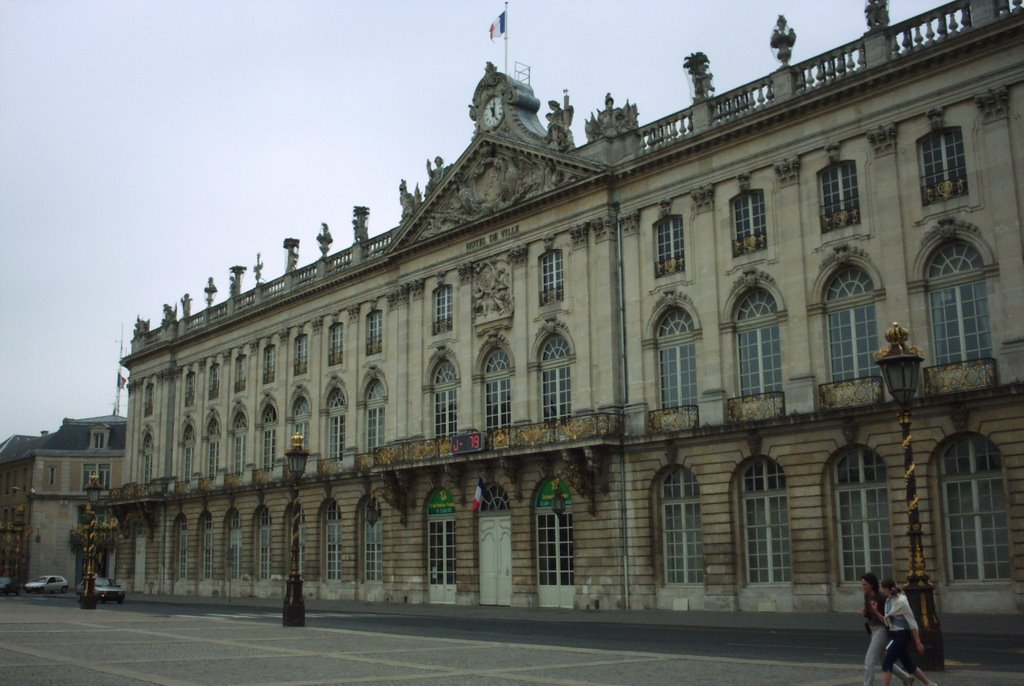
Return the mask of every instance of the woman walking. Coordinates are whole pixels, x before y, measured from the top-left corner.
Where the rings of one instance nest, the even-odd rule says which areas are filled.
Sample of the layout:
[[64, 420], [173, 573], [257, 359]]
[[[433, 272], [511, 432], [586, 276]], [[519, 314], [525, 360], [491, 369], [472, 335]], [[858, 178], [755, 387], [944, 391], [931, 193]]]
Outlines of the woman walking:
[[[888, 632], [885, 625], [883, 613], [886, 597], [881, 593], [878, 578], [874, 573], [869, 572], [860, 577], [864, 599], [864, 605], [861, 613], [866, 621], [865, 625], [870, 636], [870, 640], [864, 661], [865, 670], [863, 686], [874, 686], [874, 680], [877, 668], [881, 665], [885, 652], [885, 647], [888, 641]], [[913, 685], [914, 677], [904, 671], [899, 666], [893, 665], [893, 671], [905, 686]]]
[[[922, 670], [916, 667], [910, 655], [909, 648], [910, 641], [913, 640], [918, 653], [924, 653], [924, 647], [919, 634], [919, 629], [908, 600], [892, 579], [886, 579], [881, 584], [882, 593], [886, 596], [883, 618], [889, 629], [891, 639], [887, 645], [885, 656], [882, 663], [883, 675], [883, 686], [890, 686], [893, 667], [898, 657], [907, 672], [929, 686], [939, 686], [926, 676]], [[873, 602], [871, 607], [878, 612], [879, 607], [877, 602]]]

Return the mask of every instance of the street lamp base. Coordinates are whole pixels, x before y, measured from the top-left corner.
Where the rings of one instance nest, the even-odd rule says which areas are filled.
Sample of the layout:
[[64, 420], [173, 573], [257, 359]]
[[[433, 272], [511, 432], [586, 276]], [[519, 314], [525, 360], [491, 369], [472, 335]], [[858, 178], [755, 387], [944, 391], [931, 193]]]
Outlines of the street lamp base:
[[913, 658], [916, 665], [926, 672], [933, 671], [944, 671], [945, 667], [944, 658], [944, 643], [942, 629], [935, 610], [934, 596], [933, 589], [926, 579], [922, 582], [914, 577], [903, 590], [914, 613], [919, 620], [919, 634], [924, 647], [924, 654], [913, 654]]
[[284, 602], [282, 620], [283, 626], [288, 627], [305, 627], [305, 609], [302, 585], [303, 583], [301, 579], [290, 579], [287, 580], [286, 595]]
[[97, 597], [93, 594], [82, 594], [80, 601], [80, 608], [86, 610], [95, 610], [97, 607]]

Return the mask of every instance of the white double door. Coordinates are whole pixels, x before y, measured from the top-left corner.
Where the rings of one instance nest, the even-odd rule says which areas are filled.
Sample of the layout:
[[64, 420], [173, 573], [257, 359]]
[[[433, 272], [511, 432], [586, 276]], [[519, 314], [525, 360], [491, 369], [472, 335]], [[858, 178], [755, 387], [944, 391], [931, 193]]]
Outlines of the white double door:
[[454, 604], [456, 599], [456, 555], [455, 518], [432, 518], [428, 520], [428, 563], [429, 585], [429, 603]]
[[511, 517], [507, 515], [481, 515], [479, 519], [479, 543], [480, 605], [511, 605], [512, 582], [511, 569]]

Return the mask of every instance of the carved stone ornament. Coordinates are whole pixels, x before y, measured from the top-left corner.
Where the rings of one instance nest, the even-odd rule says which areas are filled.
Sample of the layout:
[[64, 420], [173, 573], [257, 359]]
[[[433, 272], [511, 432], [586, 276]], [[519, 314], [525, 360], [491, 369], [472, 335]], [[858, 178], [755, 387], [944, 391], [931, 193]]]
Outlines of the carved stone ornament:
[[936, 222], [936, 226], [924, 234], [921, 241], [921, 246], [926, 246], [937, 240], [941, 240], [948, 241], [952, 240], [963, 239], [968, 236], [978, 236], [980, 232], [976, 226], [955, 217], [942, 217]]
[[496, 258], [478, 263], [473, 279], [472, 296], [472, 303], [474, 319], [483, 318], [505, 317], [511, 315], [514, 310], [514, 302], [511, 284], [511, 273], [509, 264], [502, 258]]
[[357, 303], [348, 307], [347, 311], [350, 323], [358, 322], [360, 314], [361, 309], [361, 305]]
[[364, 206], [353, 206], [353, 226], [354, 236], [357, 243], [361, 243], [368, 240], [368, 222], [369, 208]]
[[464, 284], [468, 282], [472, 279], [475, 268], [474, 263], [465, 263], [457, 266], [457, 271], [459, 278], [460, 284]]
[[690, 192], [691, 199], [697, 212], [700, 213], [713, 209], [714, 203], [714, 185], [709, 183], [705, 185], [694, 188]]
[[864, 10], [866, 23], [869, 31], [875, 31], [889, 26], [888, 0], [867, 0]]
[[749, 456], [754, 457], [762, 454], [763, 443], [763, 439], [759, 432], [755, 429], [748, 431], [747, 437], [747, 441], [749, 452]]
[[789, 185], [799, 180], [799, 172], [801, 163], [799, 157], [794, 157], [780, 161], [774, 165], [774, 170], [781, 185]]
[[322, 257], [326, 257], [330, 249], [333, 239], [330, 233], [328, 225], [325, 223], [321, 223], [321, 232], [317, 235], [317, 239]]
[[510, 263], [514, 266], [523, 266], [526, 264], [528, 255], [528, 248], [524, 245], [509, 248], [507, 255]]
[[989, 89], [986, 93], [975, 96], [975, 104], [981, 112], [985, 123], [1001, 119], [1005, 119], [1008, 115], [1008, 88], [1005, 86], [995, 89]]
[[457, 172], [456, 183], [445, 184], [445, 190], [436, 204], [430, 208], [422, 234], [428, 237], [505, 209], [523, 201], [540, 195], [561, 185], [577, 180], [578, 174], [557, 166], [553, 161], [529, 157], [511, 149], [492, 144], [481, 147], [478, 155]]
[[970, 413], [968, 408], [962, 402], [957, 402], [952, 405], [950, 409], [950, 418], [956, 432], [962, 432], [966, 431]]
[[594, 237], [595, 242], [601, 242], [610, 238], [612, 234], [613, 221], [611, 217], [598, 218], [600, 219], [591, 220], [588, 224], [590, 231]]
[[867, 262], [867, 253], [861, 248], [844, 243], [833, 247], [832, 251], [822, 262], [820, 268], [820, 272], [825, 273], [833, 270], [839, 265], [853, 263], [857, 261]]
[[654, 312], [662, 312], [670, 308], [677, 308], [684, 309], [688, 311], [695, 311], [696, 309], [691, 298], [686, 293], [679, 293], [672, 289], [668, 289], [662, 292], [655, 305]]
[[499, 459], [499, 466], [503, 474], [512, 483], [514, 490], [514, 496], [517, 501], [521, 501], [523, 497], [523, 493], [521, 479], [522, 463], [515, 457], [504, 457]]
[[638, 112], [635, 104], [630, 104], [628, 99], [623, 107], [615, 108], [611, 93], [607, 93], [605, 100], [605, 109], [591, 115], [589, 120], [585, 122], [585, 130], [588, 143], [607, 138], [612, 138], [621, 134], [638, 129]]
[[623, 235], [626, 236], [638, 233], [640, 226], [640, 221], [641, 213], [639, 209], [632, 212], [622, 214], [620, 217], [621, 226]]
[[551, 111], [545, 116], [548, 122], [546, 140], [548, 146], [560, 152], [566, 152], [574, 149], [575, 145], [571, 128], [575, 108], [570, 104], [568, 91], [564, 91], [564, 105], [555, 100], [551, 100], [548, 104]]
[[779, 15], [775, 29], [773, 31], [770, 42], [770, 47], [776, 51], [776, 59], [781, 62], [783, 66], [788, 66], [792, 53], [792, 49], [795, 43], [797, 37], [795, 32], [792, 28], [788, 26], [786, 18], [782, 15]]
[[388, 293], [387, 298], [389, 309], [394, 309], [408, 303], [408, 284], [402, 284]]
[[320, 333], [320, 329], [322, 329], [324, 325], [324, 317], [314, 317], [310, 324], [313, 328], [313, 333]]
[[765, 272], [754, 269], [747, 269], [736, 280], [733, 285], [732, 290], [732, 294], [757, 287], [762, 287], [768, 285], [774, 285], [775, 281], [770, 275]]
[[740, 193], [745, 193], [749, 192], [750, 188], [750, 173], [741, 173], [736, 177], [739, 188]]
[[878, 156], [894, 153], [896, 146], [897, 129], [895, 123], [891, 123], [887, 125], [879, 126], [875, 131], [867, 132], [867, 139], [872, 146], [875, 155]]
[[163, 309], [163, 319], [161, 325], [162, 327], [169, 327], [177, 322], [177, 303], [173, 307], [168, 304], [164, 304]]
[[825, 149], [828, 157], [829, 163], [833, 165], [839, 163], [841, 159], [840, 150], [840, 145], [834, 142], [828, 144]]
[[285, 238], [283, 242], [283, 247], [286, 251], [286, 273], [296, 269], [299, 257], [299, 252], [300, 240], [295, 238]]
[[672, 199], [665, 199], [659, 202], [659, 214], [662, 219], [668, 216], [672, 213]]
[[570, 236], [573, 247], [586, 247], [588, 243], [589, 228], [589, 222], [585, 222], [575, 226], [570, 229]]
[[854, 444], [857, 440], [859, 432], [859, 424], [853, 417], [844, 417], [841, 429], [846, 443], [848, 445]]
[[212, 306], [214, 298], [218, 290], [214, 283], [213, 277], [212, 276], [208, 278], [207, 285], [204, 290], [206, 297], [206, 302], [208, 307]]
[[409, 296], [415, 299], [422, 297], [425, 285], [425, 279], [421, 278], [416, 279], [412, 279], [407, 285]]
[[942, 129], [944, 126], [944, 111], [942, 107], [935, 107], [927, 111], [926, 115], [929, 121], [929, 126], [932, 131], [936, 131]]

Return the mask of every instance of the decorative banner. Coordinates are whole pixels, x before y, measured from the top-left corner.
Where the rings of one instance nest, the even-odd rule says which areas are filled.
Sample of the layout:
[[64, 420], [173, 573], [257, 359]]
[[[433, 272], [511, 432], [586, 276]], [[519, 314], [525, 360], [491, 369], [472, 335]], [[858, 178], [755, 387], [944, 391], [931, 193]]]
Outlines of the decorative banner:
[[455, 514], [456, 510], [454, 501], [450, 493], [446, 488], [443, 487], [436, 490], [431, 498], [428, 507], [428, 516]]
[[[538, 493], [535, 505], [536, 509], [551, 509], [551, 502], [554, 496], [555, 490], [555, 480], [551, 479], [544, 483]], [[564, 479], [558, 480], [559, 488], [566, 502], [566, 509], [572, 508], [572, 495], [567, 483]]]

